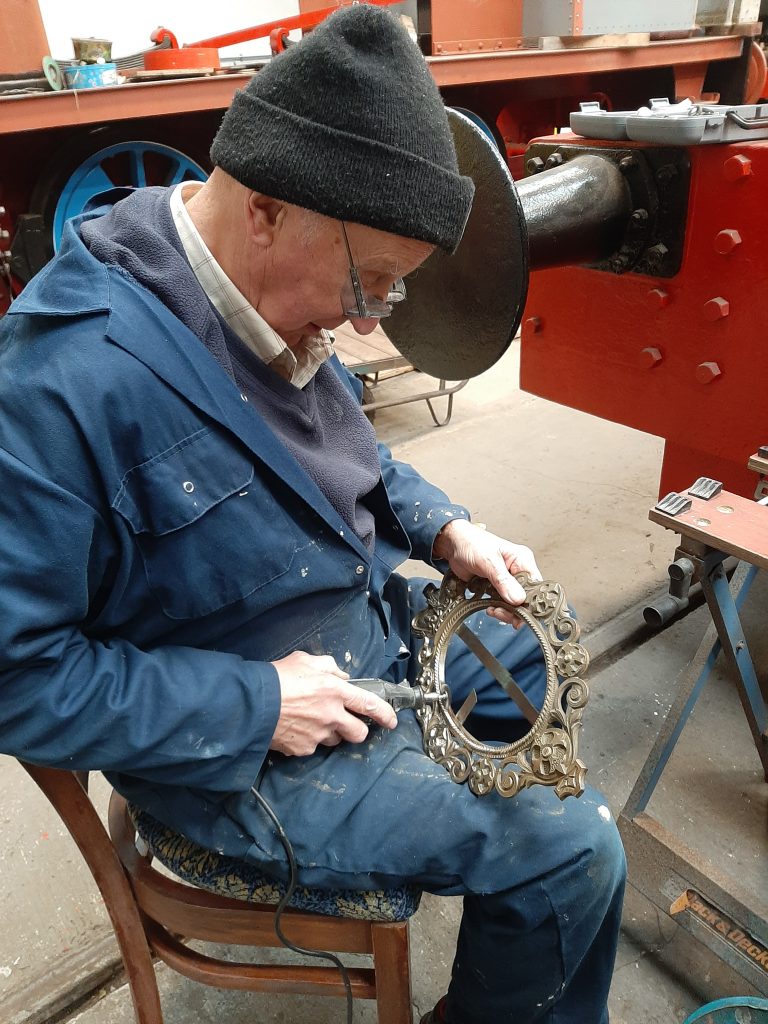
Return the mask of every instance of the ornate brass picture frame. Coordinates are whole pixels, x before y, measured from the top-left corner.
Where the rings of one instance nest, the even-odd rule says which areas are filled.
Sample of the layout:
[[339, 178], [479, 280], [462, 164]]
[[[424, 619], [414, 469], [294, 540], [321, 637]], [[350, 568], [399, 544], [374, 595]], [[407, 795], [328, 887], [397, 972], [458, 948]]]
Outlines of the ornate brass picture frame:
[[[495, 791], [504, 797], [512, 797], [522, 789], [538, 784], [552, 786], [559, 799], [583, 793], [586, 767], [578, 756], [582, 714], [589, 697], [588, 685], [582, 677], [588, 666], [589, 654], [579, 642], [580, 628], [569, 610], [562, 585], [550, 581], [534, 582], [526, 572], [516, 576], [527, 594], [522, 606], [509, 606], [486, 581], [477, 579], [468, 584], [448, 573], [439, 588], [431, 584], [424, 589], [427, 605], [413, 620], [414, 631], [425, 639], [419, 657], [420, 669], [416, 682], [425, 696], [425, 705], [417, 714], [422, 725], [425, 751], [435, 762], [443, 765], [456, 783], [466, 782], [472, 792], [479, 796]], [[458, 633], [487, 664], [496, 660], [463, 624], [470, 615], [494, 606], [509, 609], [532, 629], [542, 649], [546, 673], [546, 695], [529, 733], [513, 743], [494, 745], [477, 740], [464, 726], [461, 713], [452, 710], [445, 675], [446, 652], [451, 638]], [[496, 677], [508, 692], [516, 684], [497, 662]]]

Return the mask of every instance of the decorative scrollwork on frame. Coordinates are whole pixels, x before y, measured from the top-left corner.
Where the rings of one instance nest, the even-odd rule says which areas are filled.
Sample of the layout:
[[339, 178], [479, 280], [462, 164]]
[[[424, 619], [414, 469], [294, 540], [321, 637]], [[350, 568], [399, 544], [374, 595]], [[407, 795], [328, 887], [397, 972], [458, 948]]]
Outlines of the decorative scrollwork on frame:
[[[447, 573], [439, 587], [430, 583], [425, 590], [427, 606], [414, 617], [413, 629], [424, 640], [419, 656], [420, 671], [416, 681], [425, 697], [424, 707], [417, 712], [423, 731], [425, 752], [437, 763], [443, 765], [456, 783], [466, 783], [477, 797], [494, 791], [507, 798], [537, 783], [552, 787], [559, 799], [583, 793], [586, 767], [578, 756], [582, 714], [589, 697], [588, 685], [583, 678], [589, 663], [589, 654], [579, 642], [580, 629], [568, 606], [562, 586], [552, 581], [534, 582], [526, 572], [515, 576], [526, 592], [525, 604], [513, 607], [507, 604], [486, 580], [474, 580], [468, 584]], [[546, 673], [546, 692], [543, 705], [527, 734], [514, 742], [495, 746], [478, 740], [466, 729], [450, 706], [450, 693], [445, 680], [445, 662], [449, 642], [470, 615], [493, 606], [508, 608], [531, 628], [541, 647]]]

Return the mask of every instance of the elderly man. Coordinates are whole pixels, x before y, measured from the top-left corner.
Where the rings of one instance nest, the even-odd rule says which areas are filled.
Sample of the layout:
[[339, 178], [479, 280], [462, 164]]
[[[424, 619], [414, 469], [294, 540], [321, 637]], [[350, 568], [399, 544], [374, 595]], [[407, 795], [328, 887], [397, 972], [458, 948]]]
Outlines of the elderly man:
[[[342, 10], [263, 71], [236, 97], [212, 146], [214, 170], [206, 184], [147, 189], [67, 224], [60, 253], [18, 298], [0, 329], [0, 419], [0, 747], [41, 765], [102, 770], [121, 792], [155, 818], [211, 850], [249, 861], [271, 876], [286, 878], [283, 850], [250, 791], [255, 784], [276, 811], [295, 847], [300, 884], [332, 888], [388, 887], [405, 879], [433, 893], [464, 896], [464, 914], [449, 992], [423, 1020], [453, 1024], [603, 1024], [619, 923], [624, 863], [615, 828], [594, 792], [562, 805], [549, 790], [478, 799], [423, 755], [418, 722], [347, 682], [365, 676], [412, 681], [417, 667], [410, 619], [420, 597], [394, 570], [409, 554], [468, 578], [482, 574], [514, 605], [524, 596], [512, 573], [537, 570], [531, 552], [472, 526], [467, 512], [376, 443], [352, 382], [333, 353], [329, 331], [346, 321], [366, 334], [402, 295], [401, 281], [437, 248], [455, 249], [469, 213], [473, 183], [459, 175], [444, 108], [421, 55], [393, 16], [363, 4]], [[534, 694], [538, 680], [528, 640], [498, 611], [483, 624], [485, 642]], [[477, 726], [502, 739], [520, 729], [513, 705], [481, 690]], [[452, 679], [457, 700], [479, 684], [466, 658], [456, 658]]]

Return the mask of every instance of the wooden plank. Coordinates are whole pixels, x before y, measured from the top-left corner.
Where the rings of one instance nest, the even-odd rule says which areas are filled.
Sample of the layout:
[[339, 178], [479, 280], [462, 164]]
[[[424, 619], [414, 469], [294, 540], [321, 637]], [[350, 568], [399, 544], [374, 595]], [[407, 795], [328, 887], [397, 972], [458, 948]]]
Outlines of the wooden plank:
[[347, 325], [343, 325], [335, 331], [335, 349], [342, 362], [355, 373], [368, 374], [412, 369], [412, 365], [400, 354], [380, 327], [369, 335], [360, 336]]
[[638, 32], [636, 33], [609, 34], [590, 36], [549, 36], [541, 37], [532, 44], [543, 50], [579, 49], [595, 47], [609, 47], [616, 48], [646, 46], [650, 41], [650, 32]]
[[[192, 939], [269, 947], [281, 944], [274, 931], [274, 907], [225, 898], [171, 881], [171, 887], [164, 884], [165, 877], [145, 869], [139, 877], [133, 875], [132, 882], [138, 904], [144, 913], [171, 932]], [[366, 921], [307, 914], [287, 910], [282, 919], [283, 932], [298, 945], [343, 952], [372, 953], [371, 923]]]
[[728, 491], [724, 491], [709, 501], [691, 497], [692, 506], [689, 511], [675, 517], [652, 508], [649, 517], [652, 521], [685, 537], [701, 542], [710, 547], [736, 557], [763, 569], [768, 569], [768, 507]]
[[360, 352], [368, 356], [374, 351], [382, 355], [391, 356], [399, 353], [384, 333], [378, 330], [367, 336], [361, 336], [351, 331], [343, 331], [339, 328], [335, 333], [337, 343], [342, 342], [346, 350]]
[[[153, 948], [162, 960], [175, 971], [197, 982], [219, 988], [299, 995], [343, 996], [345, 992], [343, 981], [336, 967], [283, 964], [258, 964], [215, 959], [184, 945], [152, 922], [148, 922], [148, 929]], [[376, 984], [374, 970], [367, 968], [348, 967], [348, 974], [353, 998], [373, 999], [376, 995]]]
[[389, 348], [374, 345], [360, 341], [336, 337], [335, 350], [348, 366], [350, 360], [355, 363], [360, 362], [366, 362], [372, 359], [391, 358], [399, 355], [394, 348]]
[[372, 929], [375, 971], [378, 1024], [406, 1024], [412, 1020], [408, 928], [402, 924], [374, 925]]

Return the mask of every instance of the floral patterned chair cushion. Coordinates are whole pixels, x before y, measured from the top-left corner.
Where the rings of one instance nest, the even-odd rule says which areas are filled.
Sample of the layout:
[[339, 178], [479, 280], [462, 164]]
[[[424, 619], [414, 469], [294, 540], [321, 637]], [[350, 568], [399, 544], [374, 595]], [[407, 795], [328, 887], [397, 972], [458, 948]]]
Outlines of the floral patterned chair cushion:
[[[199, 846], [134, 806], [129, 806], [130, 814], [139, 835], [155, 858], [179, 878], [202, 889], [227, 897], [258, 903], [277, 904], [287, 890], [284, 883], [264, 876], [253, 866], [239, 859], [223, 856]], [[419, 907], [421, 892], [417, 887], [404, 885], [393, 889], [365, 891], [351, 890], [324, 890], [297, 886], [289, 905], [298, 910], [330, 916], [385, 922], [403, 921], [412, 916]]]

